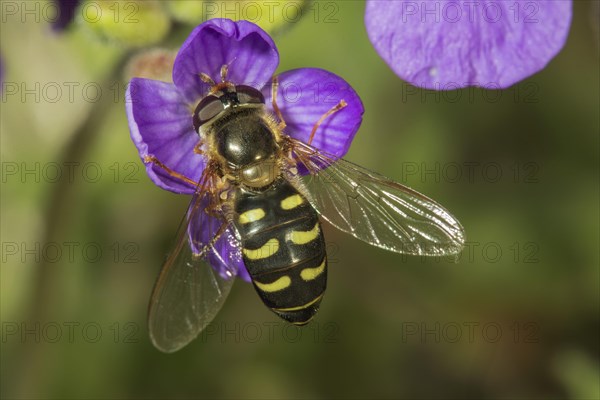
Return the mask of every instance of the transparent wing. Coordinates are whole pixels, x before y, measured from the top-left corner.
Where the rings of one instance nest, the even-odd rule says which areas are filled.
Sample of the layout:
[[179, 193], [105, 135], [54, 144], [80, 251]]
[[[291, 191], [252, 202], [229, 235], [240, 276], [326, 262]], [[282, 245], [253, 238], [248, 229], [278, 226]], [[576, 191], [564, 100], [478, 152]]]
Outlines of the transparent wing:
[[[168, 353], [176, 351], [188, 344], [212, 321], [222, 306], [233, 284], [238, 265], [232, 261], [236, 256], [236, 246], [225, 246], [226, 241], [234, 240], [230, 225], [225, 219], [211, 216], [204, 211], [211, 198], [211, 194], [206, 191], [195, 194], [179, 229], [175, 246], [162, 268], [155, 284], [149, 305], [148, 324], [151, 341], [160, 350]], [[202, 235], [196, 234], [188, 228], [193, 225], [203, 228]]]
[[301, 142], [291, 139], [292, 153], [298, 163], [297, 167], [304, 176], [295, 179], [299, 189], [305, 193], [312, 204], [323, 218], [339, 229], [370, 244], [395, 252], [414, 255], [432, 255], [436, 256], [456, 254], [460, 252], [465, 242], [465, 232], [459, 221], [440, 205], [427, 197], [409, 188], [352, 163], [317, 150]]

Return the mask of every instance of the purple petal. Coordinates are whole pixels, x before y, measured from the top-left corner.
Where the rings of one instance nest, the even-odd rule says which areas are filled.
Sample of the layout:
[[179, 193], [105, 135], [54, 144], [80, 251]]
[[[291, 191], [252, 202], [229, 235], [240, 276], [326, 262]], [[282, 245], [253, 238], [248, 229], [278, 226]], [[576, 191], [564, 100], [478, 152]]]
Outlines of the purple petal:
[[175, 61], [173, 72], [173, 81], [190, 103], [196, 103], [206, 93], [208, 86], [200, 80], [199, 73], [206, 73], [216, 82], [220, 82], [220, 70], [223, 64], [229, 65], [229, 69], [227, 79], [237, 84], [251, 85], [260, 88], [268, 81], [273, 74], [279, 62], [278, 50], [269, 35], [256, 25], [246, 21], [233, 22], [227, 19], [212, 19], [196, 27], [182, 46]]
[[[214, 250], [207, 254], [207, 259], [209, 263], [219, 274], [223, 278], [228, 279], [236, 275], [249, 282], [250, 277], [244, 264], [239, 243], [232, 231], [230, 226], [225, 231], [213, 245]], [[197, 218], [192, 218], [188, 227], [188, 231], [190, 246], [193, 252], [198, 254], [203, 247], [211, 241], [222, 225], [223, 221], [202, 212]], [[205, 198], [200, 206], [203, 210], [208, 204], [208, 198]]]
[[148, 175], [155, 184], [164, 189], [178, 193], [193, 194], [196, 186], [183, 180], [172, 176], [155, 163], [145, 161], [145, 156], [154, 156], [164, 165], [195, 182], [199, 180], [205, 165], [203, 156], [196, 154], [193, 150], [199, 139], [192, 126], [191, 110], [173, 84], [146, 79], [133, 78], [127, 90], [126, 97], [126, 104], [127, 114], [132, 139], [138, 149], [140, 156], [145, 163]]
[[208, 254], [208, 260], [211, 265], [220, 272], [221, 276], [227, 277], [226, 271], [236, 270], [237, 276], [248, 282], [252, 281], [244, 263], [239, 245], [239, 243], [229, 227], [218, 240], [214, 243], [215, 252]]
[[414, 85], [431, 89], [444, 90], [468, 86], [478, 86], [492, 89], [505, 88], [541, 70], [562, 49], [568, 34], [573, 6], [570, 0], [550, 1], [518, 0], [508, 1], [464, 2], [442, 0], [433, 2], [397, 0], [390, 1], [368, 0], [366, 9], [365, 20], [368, 35], [378, 53], [399, 76]]
[[[338, 76], [325, 70], [314, 68], [303, 68], [285, 72], [279, 75], [279, 87], [277, 95], [277, 104], [287, 125], [284, 132], [288, 135], [303, 142], [308, 143], [313, 127], [325, 114], [342, 100], [346, 102], [347, 106], [329, 116], [321, 123], [316, 131], [311, 145], [321, 150], [331, 153], [336, 156], [341, 157], [347, 152], [354, 136], [358, 130], [361, 123], [364, 110], [362, 103], [358, 95], [348, 83]], [[270, 85], [262, 89], [267, 106], [271, 108], [271, 90]]]

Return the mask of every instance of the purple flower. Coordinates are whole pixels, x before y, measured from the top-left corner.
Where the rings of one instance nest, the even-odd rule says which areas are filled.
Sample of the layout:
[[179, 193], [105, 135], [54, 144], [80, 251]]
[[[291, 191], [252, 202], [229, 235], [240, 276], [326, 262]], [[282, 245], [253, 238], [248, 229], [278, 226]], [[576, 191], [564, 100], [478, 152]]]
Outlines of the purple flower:
[[541, 70], [562, 49], [568, 34], [572, 11], [571, 0], [547, 1], [517, 0], [476, 2], [447, 0], [426, 1], [384, 0], [368, 0], [366, 9], [365, 20], [368, 35], [378, 53], [399, 76], [414, 85], [431, 89], [443, 90], [469, 86], [479, 86], [491, 89], [505, 88]]
[[58, 13], [54, 21], [52, 21], [52, 27], [54, 31], [61, 31], [67, 28], [67, 27], [74, 19], [76, 10], [81, 0], [55, 0], [55, 3], [57, 3], [58, 9]]
[[[177, 193], [192, 194], [206, 164], [205, 156], [193, 152], [200, 136], [194, 131], [192, 114], [200, 100], [207, 94], [209, 86], [200, 79], [200, 74], [206, 74], [216, 82], [220, 82], [220, 70], [223, 65], [228, 65], [227, 80], [237, 85], [250, 85], [262, 91], [267, 109], [271, 111], [271, 80], [279, 62], [278, 51], [272, 39], [255, 24], [245, 21], [234, 22], [227, 19], [212, 19], [194, 29], [179, 51], [173, 67], [173, 84], [134, 77], [128, 87], [126, 104], [131, 136], [145, 165], [150, 179], [161, 188]], [[278, 106], [287, 125], [283, 133], [300, 140], [308, 142], [313, 126], [322, 116], [342, 99], [347, 103], [346, 107], [327, 118], [319, 127], [312, 143], [315, 147], [341, 157], [346, 153], [362, 119], [363, 107], [359, 97], [343, 79], [327, 71], [313, 68], [301, 68], [279, 74]], [[249, 281], [249, 276], [241, 259], [232, 248], [230, 231], [214, 244], [224, 261], [208, 258], [212, 265], [225, 276], [228, 262], [235, 264], [240, 276]], [[202, 227], [192, 222], [188, 231], [191, 238], [204, 243], [220, 223], [215, 218], [206, 216]], [[153, 157], [165, 166], [149, 161]], [[164, 167], [171, 169], [169, 174]]]

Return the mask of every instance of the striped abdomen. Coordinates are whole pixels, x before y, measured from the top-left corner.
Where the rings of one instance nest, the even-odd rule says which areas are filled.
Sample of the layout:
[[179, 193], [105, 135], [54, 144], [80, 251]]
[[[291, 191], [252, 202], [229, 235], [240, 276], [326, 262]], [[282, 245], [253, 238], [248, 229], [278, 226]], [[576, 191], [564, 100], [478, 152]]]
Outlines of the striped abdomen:
[[280, 180], [267, 190], [259, 193], [238, 189], [235, 204], [235, 223], [241, 237], [243, 259], [257, 291], [264, 303], [283, 319], [298, 325], [306, 324], [316, 313], [326, 287], [327, 266], [324, 240], [317, 214], [308, 201], [292, 186], [286, 180]]

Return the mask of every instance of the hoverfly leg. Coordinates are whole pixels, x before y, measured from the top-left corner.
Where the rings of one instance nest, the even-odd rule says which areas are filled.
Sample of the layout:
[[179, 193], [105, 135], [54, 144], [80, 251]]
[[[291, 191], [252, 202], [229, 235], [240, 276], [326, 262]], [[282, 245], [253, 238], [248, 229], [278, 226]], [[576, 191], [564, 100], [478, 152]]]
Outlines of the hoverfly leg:
[[278, 76], [274, 75], [272, 78], [272, 85], [271, 89], [272, 105], [273, 109], [275, 112], [277, 117], [280, 121], [278, 125], [279, 130], [283, 130], [287, 126], [284, 119], [282, 114], [277, 104], [277, 95], [279, 84]]
[[212, 238], [211, 238], [209, 242], [205, 244], [202, 248], [200, 248], [198, 253], [193, 253], [193, 257], [196, 259], [201, 259], [205, 257], [209, 253], [211, 249], [219, 239], [224, 232], [228, 228], [229, 224], [228, 222], [224, 222], [219, 228]]
[[201, 147], [204, 145], [204, 141], [202, 139], [194, 146], [193, 150], [195, 154], [202, 155], [204, 154], [204, 152]]
[[163, 169], [166, 173], [175, 178], [195, 186], [199, 183], [175, 171], [168, 167], [160, 161], [153, 155], [145, 155], [144, 158], [144, 163], [152, 163]]
[[325, 119], [346, 107], [347, 105], [346, 101], [342, 99], [333, 107], [324, 114], [321, 117], [316, 123], [313, 128], [309, 137], [307, 144], [311, 145], [318, 127], [325, 121]]

